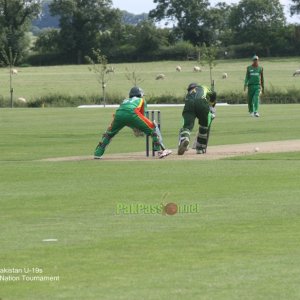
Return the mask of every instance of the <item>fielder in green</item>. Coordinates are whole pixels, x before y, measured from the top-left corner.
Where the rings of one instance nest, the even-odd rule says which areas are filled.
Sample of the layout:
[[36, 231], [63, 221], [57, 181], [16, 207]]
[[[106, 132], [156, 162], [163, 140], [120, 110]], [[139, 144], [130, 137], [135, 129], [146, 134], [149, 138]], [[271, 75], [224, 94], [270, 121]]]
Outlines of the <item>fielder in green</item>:
[[183, 126], [180, 130], [179, 136], [178, 155], [182, 155], [188, 150], [190, 141], [190, 133], [194, 126], [195, 120], [197, 117], [199, 124], [199, 129], [195, 146], [197, 154], [204, 154], [206, 153], [210, 129], [212, 121], [215, 117], [216, 109], [215, 110], [216, 100], [216, 93], [207, 87], [202, 85], [199, 85], [195, 83], [191, 83], [187, 89], [188, 92], [185, 98], [185, 103], [184, 108], [182, 114], [184, 122]]
[[106, 148], [112, 139], [123, 127], [127, 126], [133, 129], [135, 135], [140, 136], [142, 132], [152, 137], [154, 147], [154, 151], [158, 151], [158, 157], [163, 158], [171, 154], [173, 152], [165, 148], [162, 141], [162, 137], [159, 129], [155, 122], [153, 122], [144, 115], [147, 110], [147, 104], [144, 98], [144, 94], [142, 89], [138, 87], [133, 87], [129, 93], [129, 98], [124, 100], [117, 110], [113, 117], [113, 121], [109, 127], [103, 135], [101, 140], [97, 146], [94, 153], [94, 159], [100, 159], [104, 153]]
[[260, 95], [262, 93], [264, 93], [264, 83], [263, 68], [257, 64], [259, 59], [257, 55], [255, 55], [252, 60], [254, 60], [253, 61], [252, 65], [248, 66], [247, 69], [244, 85], [244, 90], [245, 92], [248, 87], [248, 108], [250, 115], [251, 116], [258, 117], [260, 116], [258, 110], [259, 109]]

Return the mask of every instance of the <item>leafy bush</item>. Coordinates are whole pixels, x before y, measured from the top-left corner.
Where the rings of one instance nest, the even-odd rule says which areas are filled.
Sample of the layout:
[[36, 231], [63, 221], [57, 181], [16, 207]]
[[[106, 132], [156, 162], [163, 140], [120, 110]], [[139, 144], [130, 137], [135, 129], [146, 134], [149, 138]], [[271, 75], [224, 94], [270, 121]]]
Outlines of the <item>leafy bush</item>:
[[122, 62], [127, 61], [131, 62], [132, 61], [137, 61], [137, 58], [136, 47], [132, 45], [124, 45], [110, 52], [107, 56], [109, 61], [118, 62]]
[[70, 64], [72, 63], [72, 59], [71, 57], [67, 57], [59, 53], [47, 53], [43, 54], [33, 54], [27, 57], [26, 62], [28, 64], [34, 66], [44, 66], [59, 65]]
[[[300, 103], [300, 90], [295, 88], [288, 89], [288, 90], [284, 92], [280, 90], [273, 87], [269, 90], [265, 90], [264, 94], [261, 98], [261, 103], [266, 104], [283, 104], [296, 103]], [[226, 93], [219, 95], [218, 100], [220, 102], [225, 102], [229, 104], [246, 104], [247, 102], [247, 95], [243, 93], [237, 93], [234, 92], [230, 93]]]
[[245, 93], [231, 92], [229, 93], [219, 94], [218, 97], [218, 102], [221, 102], [231, 104], [246, 104], [247, 102], [247, 97]]
[[197, 59], [197, 51], [195, 47], [190, 43], [185, 41], [181, 41], [172, 46], [168, 46], [162, 47], [158, 50], [157, 56], [156, 54], [157, 60], [187, 60], [190, 58]]
[[9, 106], [8, 99], [5, 99], [1, 94], [0, 97], [0, 107], [8, 107]]
[[260, 53], [261, 57], [262, 56], [266, 53], [263, 52], [265, 52], [261, 46], [262, 45], [251, 43], [243, 43], [245, 44], [231, 45], [228, 47], [227, 48], [228, 56], [226, 57], [231, 58], [239, 58], [252, 57], [254, 53]]
[[27, 63], [23, 63], [18, 66], [24, 68], [29, 67], [33, 67], [29, 64]]
[[271, 89], [266, 91], [265, 94], [262, 99], [263, 103], [270, 104], [268, 103], [275, 104], [294, 103], [300, 103], [300, 90], [295, 88], [290, 88], [285, 92], [284, 93], [278, 89], [277, 89], [273, 86], [271, 86]]
[[[97, 103], [103, 104], [101, 95], [79, 95], [73, 96], [61, 94], [49, 94], [35, 99], [28, 102], [28, 107], [76, 107], [80, 105], [88, 105], [99, 104]], [[122, 99], [119, 95], [114, 95], [106, 94], [106, 104], [120, 104]]]
[[[9, 97], [3, 97], [1, 94], [0, 96], [0, 108], [6, 108], [11, 107], [11, 101]], [[23, 107], [28, 107], [28, 103], [20, 101], [16, 99], [15, 98], [13, 102], [13, 106], [14, 108]]]
[[[73, 96], [62, 94], [50, 94], [32, 99], [26, 103], [19, 101], [15, 98], [13, 106], [16, 107], [76, 107], [80, 105], [89, 105], [99, 103], [103, 105], [101, 95], [79, 95]], [[266, 91], [262, 98], [262, 104], [277, 104], [300, 103], [300, 89], [292, 88], [284, 92], [283, 92], [274, 88]], [[168, 94], [163, 94], [159, 96], [149, 94], [146, 101], [150, 104], [183, 104], [185, 95], [179, 96]], [[247, 96], [245, 93], [233, 92], [218, 94], [218, 102], [220, 103], [224, 102], [230, 104], [247, 104]], [[106, 104], [120, 104], [124, 97], [116, 93], [115, 94], [106, 94]], [[10, 101], [9, 97], [0, 96], [0, 107], [10, 107]]]
[[178, 97], [174, 95], [170, 95], [164, 94], [166, 95], [156, 96], [151, 96], [150, 94], [148, 98], [147, 96], [147, 103], [152, 104], [182, 104], [184, 101], [184, 94], [182, 97]]

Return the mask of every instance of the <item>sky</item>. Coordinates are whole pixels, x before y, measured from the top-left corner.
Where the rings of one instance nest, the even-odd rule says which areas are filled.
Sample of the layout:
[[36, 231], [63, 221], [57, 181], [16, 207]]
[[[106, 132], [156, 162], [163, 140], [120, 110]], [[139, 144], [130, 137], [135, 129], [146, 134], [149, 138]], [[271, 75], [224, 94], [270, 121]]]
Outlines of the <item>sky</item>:
[[[125, 10], [131, 13], [138, 14], [143, 13], [147, 13], [152, 9], [156, 7], [156, 3], [155, 5], [152, 0], [112, 0], [113, 2], [113, 6], [122, 10]], [[281, 4], [283, 4], [285, 8], [286, 16], [288, 22], [291, 23], [293, 22], [300, 23], [300, 16], [298, 15], [297, 15], [292, 18], [290, 16], [289, 12], [289, 8], [291, 4], [291, 0], [280, 0]], [[233, 3], [237, 3], [240, 1], [238, 0], [229, 0], [225, 1], [228, 4]], [[218, 2], [223, 2], [220, 0], [210, 0], [211, 4], [214, 4]]]

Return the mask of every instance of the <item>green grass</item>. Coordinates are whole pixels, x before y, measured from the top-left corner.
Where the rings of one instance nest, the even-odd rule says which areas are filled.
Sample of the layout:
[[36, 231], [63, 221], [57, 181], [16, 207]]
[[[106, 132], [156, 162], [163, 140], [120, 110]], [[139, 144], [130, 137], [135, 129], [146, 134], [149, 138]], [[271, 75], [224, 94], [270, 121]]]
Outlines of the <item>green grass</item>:
[[[84, 155], [91, 155], [100, 137], [111, 122], [113, 109], [46, 108], [48, 109], [0, 109], [0, 132], [1, 136], [0, 143], [1, 150], [0, 157], [4, 160], [30, 160], [54, 157]], [[261, 105], [262, 118], [254, 119], [249, 117], [245, 106], [239, 106], [217, 107], [217, 117], [212, 128], [210, 143], [212, 145], [280, 140], [294, 139], [299, 137], [300, 127], [299, 119], [300, 111], [300, 105]], [[162, 131], [165, 143], [170, 148], [177, 148], [178, 132], [182, 124], [181, 113], [182, 107], [174, 107], [172, 108], [160, 108], [162, 115]], [[124, 128], [112, 142], [107, 151], [109, 153], [145, 151], [145, 138], [134, 138], [131, 129]], [[197, 125], [192, 133], [196, 134]]]
[[[170, 61], [165, 62], [133, 63], [114, 64], [116, 71], [108, 83], [107, 90], [108, 94], [117, 98], [126, 97], [130, 88], [133, 84], [125, 78], [126, 68], [131, 71], [136, 71], [140, 77], [144, 80], [141, 84], [150, 99], [151, 96], [172, 95], [179, 97], [184, 96], [187, 85], [191, 82], [197, 82], [209, 85], [209, 74], [208, 67], [203, 67], [203, 72], [199, 73], [193, 73], [193, 66], [198, 63], [191, 61], [186, 62]], [[13, 77], [13, 82], [15, 99], [20, 97], [24, 97], [28, 100], [36, 100], [36, 98], [51, 94], [81, 95], [86, 96], [97, 95], [101, 94], [101, 88], [94, 73], [90, 72], [87, 65], [80, 66], [29, 67], [23, 68], [19, 68], [19, 74]], [[265, 72], [266, 86], [267, 90], [277, 89], [281, 91], [285, 91], [289, 89], [297, 89], [299, 86], [299, 77], [292, 77], [293, 72], [299, 68], [299, 58], [290, 58], [286, 59], [262, 59], [261, 64], [264, 68]], [[218, 61], [213, 73], [216, 84], [216, 88], [219, 93], [230, 92], [238, 92], [242, 91], [246, 68], [252, 62], [249, 60], [222, 60]], [[9, 76], [8, 69], [2, 68], [0, 71], [0, 95], [9, 97]], [[155, 80], [156, 74], [164, 73], [167, 79], [159, 81]], [[181, 65], [183, 70], [181, 73], [175, 71], [176, 65]], [[226, 80], [221, 79], [223, 72], [227, 72], [229, 76]]]
[[[300, 226], [299, 181], [300, 153], [264, 154], [214, 161], [190, 161], [158, 160], [130, 162], [98, 161], [62, 162], [40, 162], [40, 158], [92, 154], [99, 135], [109, 123], [113, 111], [109, 109], [70, 109], [0, 109], [0, 207], [1, 229], [0, 268], [40, 268], [45, 276], [60, 276], [59, 282], [0, 282], [0, 299], [5, 300], [82, 299], [253, 299], [299, 299], [300, 262], [299, 239]], [[299, 139], [299, 105], [267, 105], [261, 107], [262, 119], [249, 118], [244, 106], [220, 107], [212, 130], [211, 145], [291, 139]], [[117, 204], [135, 204], [156, 205], [162, 202], [174, 202], [178, 204], [199, 204], [200, 212], [196, 214], [178, 214], [172, 217], [155, 214], [116, 215]], [[164, 108], [162, 113], [163, 131], [167, 146], [176, 147], [178, 130], [180, 126], [180, 108]], [[136, 139], [129, 130], [125, 130], [117, 136], [108, 149], [106, 153], [144, 151], [144, 139]], [[41, 241], [48, 238], [59, 239], [54, 243], [46, 243]]]

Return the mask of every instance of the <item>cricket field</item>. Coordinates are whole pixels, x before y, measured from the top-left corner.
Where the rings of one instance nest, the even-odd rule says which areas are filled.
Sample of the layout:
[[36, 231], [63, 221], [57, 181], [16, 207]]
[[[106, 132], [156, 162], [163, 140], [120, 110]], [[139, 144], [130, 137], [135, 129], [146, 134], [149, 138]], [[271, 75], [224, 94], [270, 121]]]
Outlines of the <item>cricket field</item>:
[[[91, 159], [99, 138], [110, 123], [114, 109], [43, 108], [37, 109], [0, 109], [0, 215], [1, 221], [0, 242], [0, 300], [12, 300], [101, 299], [105, 300], [176, 299], [239, 300], [300, 299], [300, 188], [299, 181], [300, 159], [300, 105], [286, 105], [261, 105], [261, 118], [250, 118], [245, 106], [220, 106], [213, 124], [207, 156], [212, 159], [201, 159], [191, 148], [183, 158], [176, 155], [178, 132], [182, 124], [180, 107], [160, 107], [162, 114], [162, 132], [165, 144], [175, 151], [173, 155], [164, 159], [145, 158], [145, 138], [136, 138], [128, 128], [116, 135], [101, 161]], [[175, 215], [163, 214], [163, 207], [168, 203], [174, 203], [180, 208]], [[224, 155], [213, 156], [217, 152]]]

